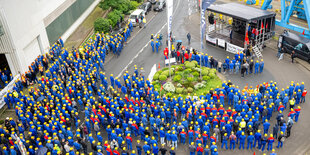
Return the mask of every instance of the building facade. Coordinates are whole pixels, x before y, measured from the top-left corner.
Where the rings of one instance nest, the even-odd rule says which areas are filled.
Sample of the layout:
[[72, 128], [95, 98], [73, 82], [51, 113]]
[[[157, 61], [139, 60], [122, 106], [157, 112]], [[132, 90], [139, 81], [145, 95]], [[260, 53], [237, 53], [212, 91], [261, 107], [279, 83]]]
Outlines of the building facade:
[[23, 73], [28, 70], [28, 66], [41, 54], [46, 53], [51, 45], [61, 37], [65, 41], [70, 35], [82, 22], [91, 12], [100, 1], [101, 0], [0, 0], [0, 63], [2, 67], [7, 65], [10, 69], [13, 75], [14, 76], [20, 73]]

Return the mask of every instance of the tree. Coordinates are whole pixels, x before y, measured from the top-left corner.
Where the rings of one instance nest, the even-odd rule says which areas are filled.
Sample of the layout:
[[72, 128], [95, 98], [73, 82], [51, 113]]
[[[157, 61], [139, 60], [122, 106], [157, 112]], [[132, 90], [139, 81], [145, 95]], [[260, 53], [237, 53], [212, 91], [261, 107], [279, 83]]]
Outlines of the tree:
[[129, 12], [131, 8], [132, 9], [130, 0], [104, 0], [99, 3], [99, 7], [103, 9], [103, 10], [107, 10], [111, 7], [112, 10], [118, 10], [125, 14]]
[[109, 32], [109, 27], [110, 23], [108, 19], [103, 18], [99, 17], [101, 18], [97, 18], [94, 23], [94, 30], [97, 32], [105, 32], [103, 33]]
[[112, 27], [116, 27], [114, 26], [116, 25], [118, 21], [120, 21], [121, 16], [123, 16], [123, 15], [120, 11], [116, 10], [114, 10], [108, 14], [107, 17], [111, 22], [110, 25], [111, 23]]
[[99, 7], [103, 9], [104, 10], [108, 10], [111, 6], [112, 10], [116, 9], [122, 0], [104, 0], [99, 3]]

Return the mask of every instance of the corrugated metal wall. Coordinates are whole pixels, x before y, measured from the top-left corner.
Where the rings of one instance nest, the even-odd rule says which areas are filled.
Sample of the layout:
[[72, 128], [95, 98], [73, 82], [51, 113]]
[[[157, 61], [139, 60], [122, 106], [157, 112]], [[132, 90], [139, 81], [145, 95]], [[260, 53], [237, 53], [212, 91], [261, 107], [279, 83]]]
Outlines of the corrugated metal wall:
[[51, 23], [46, 27], [48, 38], [51, 46], [54, 42], [56, 42], [59, 37], [78, 19], [84, 12], [94, 1], [95, 0], [76, 0], [76, 2], [74, 3], [65, 11]]

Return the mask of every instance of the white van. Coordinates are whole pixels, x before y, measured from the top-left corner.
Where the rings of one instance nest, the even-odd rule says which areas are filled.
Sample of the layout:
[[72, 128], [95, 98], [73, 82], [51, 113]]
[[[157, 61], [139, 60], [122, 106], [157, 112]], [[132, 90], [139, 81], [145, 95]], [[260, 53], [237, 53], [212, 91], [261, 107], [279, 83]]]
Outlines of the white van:
[[136, 10], [130, 14], [129, 19], [132, 23], [134, 25], [132, 26], [137, 26], [138, 24], [136, 22], [137, 17], [139, 19], [142, 17], [140, 16], [145, 16], [144, 10], [140, 9], [138, 9]]

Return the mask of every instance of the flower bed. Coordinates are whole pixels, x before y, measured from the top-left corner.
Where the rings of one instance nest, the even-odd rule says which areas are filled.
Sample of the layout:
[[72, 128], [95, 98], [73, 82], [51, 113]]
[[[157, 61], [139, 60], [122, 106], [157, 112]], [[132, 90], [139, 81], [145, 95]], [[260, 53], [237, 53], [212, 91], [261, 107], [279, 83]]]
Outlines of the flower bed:
[[[217, 86], [221, 86], [222, 82], [220, 78], [216, 75], [216, 69], [211, 69], [207, 67], [200, 67], [196, 61], [187, 61], [183, 64], [177, 65], [171, 65], [171, 77], [170, 79], [169, 68], [167, 67], [161, 70], [157, 71], [153, 77], [153, 81], [152, 83], [157, 91], [160, 91], [160, 94], [165, 94], [168, 96], [177, 96], [180, 94], [183, 96], [190, 94], [191, 95], [195, 95], [195, 94], [199, 95], [207, 92], [212, 88], [216, 88]], [[200, 79], [200, 70], [201, 70], [202, 77]], [[163, 88], [161, 91], [161, 86]]]

